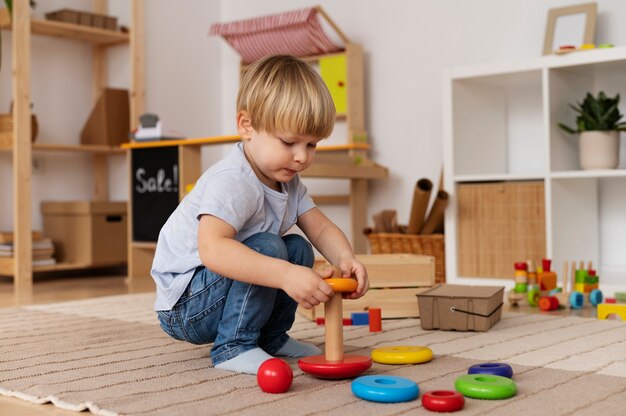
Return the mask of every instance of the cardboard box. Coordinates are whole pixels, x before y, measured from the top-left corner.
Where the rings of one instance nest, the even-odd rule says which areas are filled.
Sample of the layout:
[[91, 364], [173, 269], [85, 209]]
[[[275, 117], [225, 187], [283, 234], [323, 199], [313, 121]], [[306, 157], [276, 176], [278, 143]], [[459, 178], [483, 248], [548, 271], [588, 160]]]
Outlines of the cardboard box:
[[[362, 298], [355, 300], [343, 300], [343, 318], [350, 318], [351, 312], [365, 312], [371, 307], [381, 308], [382, 318], [392, 318], [419, 317], [420, 312], [415, 300], [416, 295], [432, 287], [435, 281], [435, 268], [434, 257], [411, 254], [379, 254], [375, 255], [359, 255], [355, 256], [366, 266], [370, 283], [370, 289]], [[299, 307], [299, 313], [312, 320], [324, 316], [324, 305], [322, 304], [310, 310]], [[323, 259], [317, 259], [315, 269], [322, 269], [330, 265]]]
[[439, 285], [417, 295], [420, 312], [421, 327], [426, 330], [435, 329], [465, 331], [486, 331], [500, 320], [502, 311], [504, 287], [498, 286]]
[[43, 224], [44, 235], [51, 238], [55, 246], [55, 256], [58, 262], [67, 263], [83, 264], [91, 266], [106, 266], [121, 265], [127, 263], [127, 202], [93, 201], [71, 201], [69, 202], [42, 202]]

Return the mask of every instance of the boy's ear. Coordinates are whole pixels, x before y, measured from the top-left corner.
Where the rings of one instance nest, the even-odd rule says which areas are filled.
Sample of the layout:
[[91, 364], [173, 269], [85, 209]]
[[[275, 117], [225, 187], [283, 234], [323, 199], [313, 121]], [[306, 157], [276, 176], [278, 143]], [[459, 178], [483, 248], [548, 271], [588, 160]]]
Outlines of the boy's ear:
[[237, 115], [237, 129], [238, 133], [242, 139], [246, 140], [251, 138], [252, 132], [254, 130], [251, 124], [251, 119], [246, 111], [240, 111]]

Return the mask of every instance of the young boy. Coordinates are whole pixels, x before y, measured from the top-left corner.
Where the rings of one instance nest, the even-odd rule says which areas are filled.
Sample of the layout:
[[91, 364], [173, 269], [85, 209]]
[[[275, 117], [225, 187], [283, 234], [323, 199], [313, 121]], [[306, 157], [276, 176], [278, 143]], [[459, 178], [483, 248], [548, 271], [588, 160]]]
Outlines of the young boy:
[[206, 171], [170, 217], [160, 232], [151, 273], [157, 285], [156, 309], [162, 328], [173, 338], [197, 344], [214, 343], [210, 353], [215, 368], [254, 374], [262, 363], [273, 356], [302, 357], [321, 353], [318, 347], [290, 338], [286, 333], [293, 325], [297, 304], [310, 308], [328, 300], [333, 291], [324, 280], [333, 272], [319, 274], [313, 270], [314, 256], [311, 244], [298, 234], [284, 235], [295, 223], [326, 259], [340, 268], [344, 277], [356, 276], [358, 289], [346, 297], [355, 299], [364, 295], [369, 285], [365, 268], [356, 258], [344, 234], [314, 204], [297, 174], [313, 163], [316, 145], [331, 134], [335, 118], [335, 108], [328, 90], [319, 75], [307, 64], [291, 56], [272, 56], [252, 64], [244, 74], [237, 100], [237, 130], [242, 139], [226, 157]]

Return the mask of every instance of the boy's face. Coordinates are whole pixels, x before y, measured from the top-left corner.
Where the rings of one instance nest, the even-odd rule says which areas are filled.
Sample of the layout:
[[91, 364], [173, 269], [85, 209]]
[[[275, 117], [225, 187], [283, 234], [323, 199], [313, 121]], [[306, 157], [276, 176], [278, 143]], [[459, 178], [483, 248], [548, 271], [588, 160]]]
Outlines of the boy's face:
[[304, 135], [295, 135], [287, 133], [273, 134], [252, 130], [249, 140], [244, 141], [245, 154], [260, 181], [273, 189], [280, 190], [279, 182], [284, 183], [290, 181], [294, 176], [308, 167], [313, 163], [316, 145], [321, 140], [316, 137]]
[[289, 182], [294, 176], [308, 167], [313, 163], [316, 145], [321, 139], [315, 136], [287, 133], [289, 132], [272, 134], [265, 131], [258, 131], [252, 127], [250, 118], [246, 111], [240, 111], [237, 116], [237, 130], [243, 140], [245, 154], [255, 173], [261, 182], [273, 189], [281, 191], [280, 183]]

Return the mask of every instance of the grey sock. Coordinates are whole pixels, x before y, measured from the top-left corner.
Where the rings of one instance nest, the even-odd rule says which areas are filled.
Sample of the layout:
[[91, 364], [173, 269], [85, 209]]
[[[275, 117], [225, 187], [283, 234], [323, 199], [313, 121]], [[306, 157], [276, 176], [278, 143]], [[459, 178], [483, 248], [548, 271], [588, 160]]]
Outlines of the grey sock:
[[306, 343], [296, 340], [290, 337], [287, 342], [276, 352], [276, 356], [297, 358], [304, 357], [321, 354], [322, 352], [318, 347], [312, 344]]
[[219, 369], [251, 374], [257, 374], [258, 369], [263, 362], [274, 357], [272, 357], [260, 348], [254, 348], [243, 353], [235, 357], [216, 365], [215, 368]]

